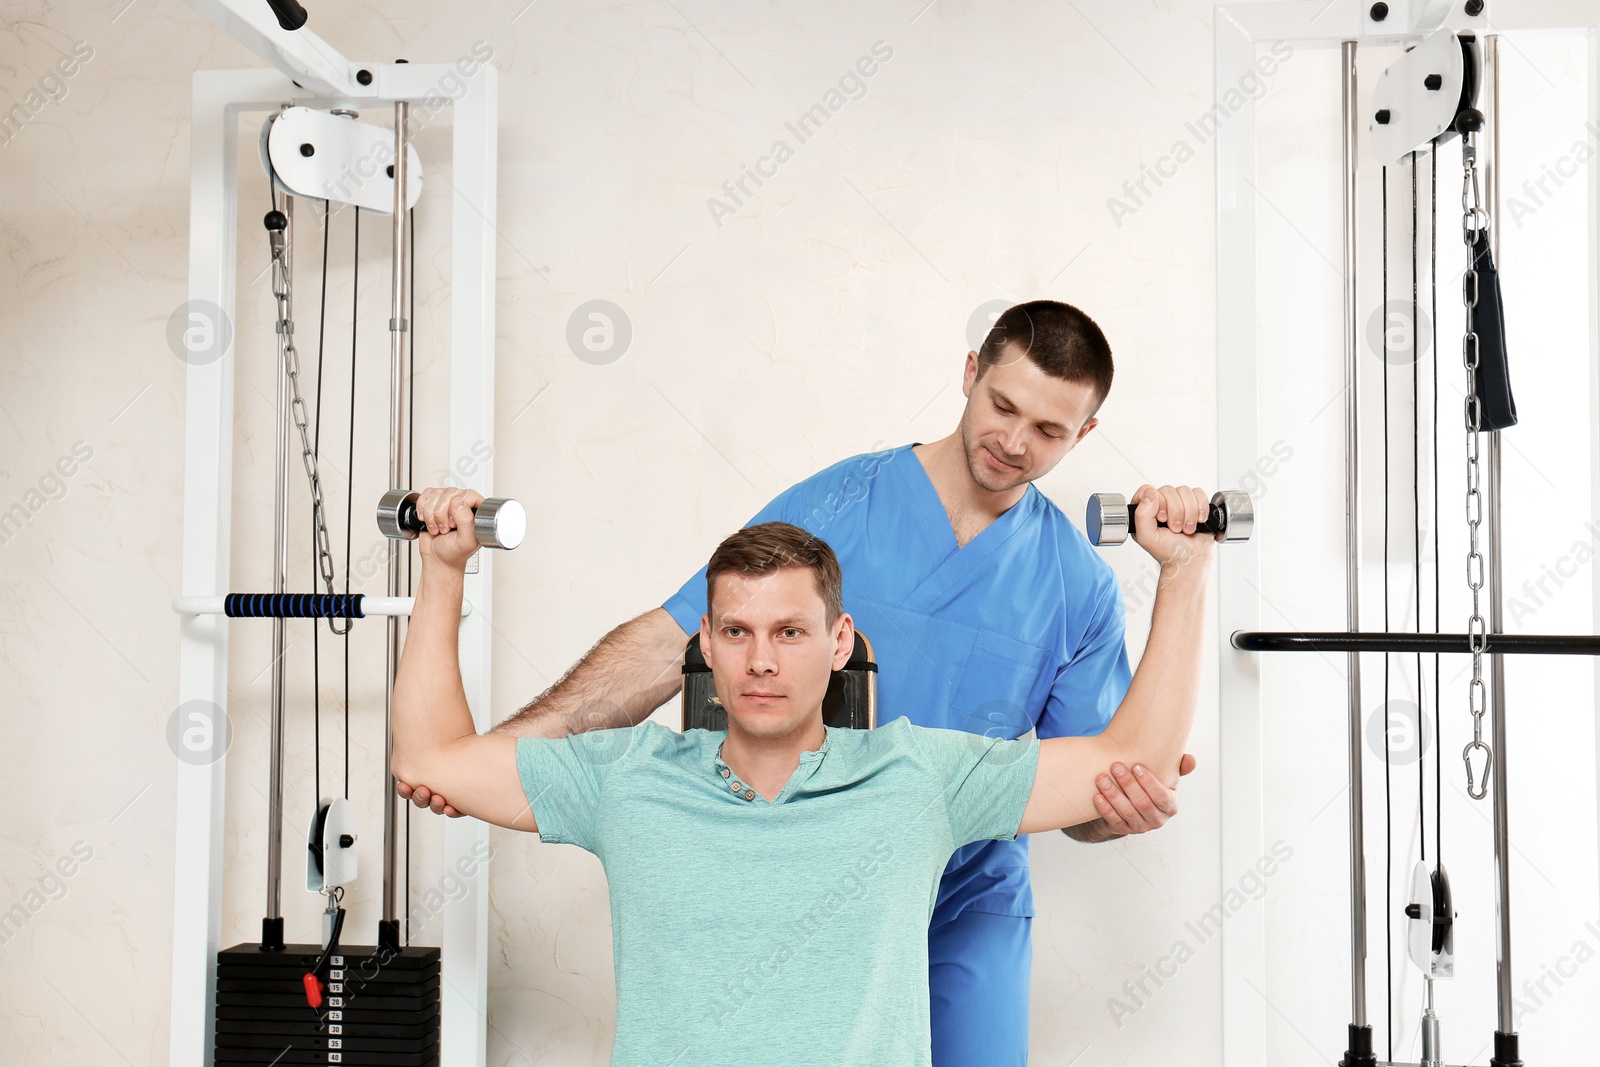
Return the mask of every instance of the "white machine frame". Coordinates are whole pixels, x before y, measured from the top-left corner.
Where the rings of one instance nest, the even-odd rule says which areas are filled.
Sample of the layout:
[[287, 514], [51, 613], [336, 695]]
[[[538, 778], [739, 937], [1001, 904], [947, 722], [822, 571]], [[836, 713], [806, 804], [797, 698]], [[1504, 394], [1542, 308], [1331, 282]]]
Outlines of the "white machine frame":
[[[1481, 17], [1466, 17], [1460, 0], [1395, 0], [1382, 23], [1371, 19], [1369, 0], [1273, 0], [1220, 6], [1215, 11], [1215, 100], [1234, 94], [1262, 49], [1284, 41], [1296, 49], [1337, 48], [1347, 42], [1398, 44], [1444, 26], [1486, 34], [1555, 31], [1588, 33], [1588, 108], [1591, 121], [1600, 119], [1600, 1], [1584, 0], [1491, 0]], [[1264, 450], [1258, 429], [1256, 103], [1247, 97], [1217, 134], [1217, 457], [1220, 471], [1250, 470]], [[1264, 852], [1265, 838], [1261, 691], [1256, 656], [1225, 648], [1220, 665], [1221, 871], [1247, 870]], [[1267, 1006], [1257, 991], [1266, 988], [1266, 920], [1262, 910], [1245, 910], [1231, 920], [1222, 935], [1222, 1062], [1232, 1067], [1266, 1067]], [[1260, 629], [1260, 546], [1256, 539], [1219, 554], [1218, 633]], [[1600, 284], [1600, 156], [1589, 161], [1590, 350], [1600, 345], [1600, 307], [1594, 297]], [[1590, 426], [1590, 448], [1600, 447], [1600, 429]], [[1591, 486], [1591, 501], [1600, 501], [1600, 486]], [[1491, 205], [1496, 220], [1504, 217], [1497, 204]]]
[[[442, 64], [353, 64], [306, 29], [283, 32], [262, 0], [187, 0], [278, 69], [197, 72], [193, 82], [189, 300], [212, 302], [232, 317], [235, 308], [238, 132], [242, 113], [272, 111], [285, 102], [358, 108], [427, 99], [451, 66]], [[493, 444], [498, 72], [484, 63], [454, 107], [453, 143], [450, 452], [465, 455], [477, 441]], [[1217, 366], [1219, 470], [1248, 470], [1259, 456], [1256, 317], [1256, 106], [1248, 98], [1217, 133]], [[220, 950], [226, 756], [204, 766], [179, 762], [177, 783], [170, 1057], [171, 1067], [209, 1067], [213, 1060], [216, 953]], [[188, 367], [186, 386], [182, 593], [188, 597], [213, 597], [229, 592], [235, 352], [231, 347], [212, 363]], [[1238, 85], [1262, 48], [1284, 40], [1299, 48], [1336, 47], [1347, 41], [1398, 41], [1444, 25], [1460, 6], [1435, 0], [1395, 0], [1384, 23], [1372, 23], [1367, 0], [1276, 0], [1218, 7], [1215, 16], [1215, 93], [1219, 99]], [[1245, 870], [1265, 846], [1259, 675], [1252, 655], [1225, 653], [1220, 670], [1222, 778], [1221, 871]], [[444, 906], [442, 949], [442, 1061], [452, 1067], [481, 1067], [486, 1057], [488, 867], [482, 864], [469, 894]], [[1233, 1067], [1266, 1065], [1266, 1006], [1254, 990], [1266, 987], [1265, 917], [1248, 910], [1232, 919], [1222, 935], [1222, 1061]], [[229, 619], [210, 614], [181, 616], [177, 704], [203, 699], [227, 710]], [[1589, 117], [1600, 120], [1600, 0], [1502, 0], [1492, 6], [1492, 32], [1560, 30], [1589, 32]], [[474, 607], [461, 624], [461, 664], [466, 693], [480, 730], [489, 726], [493, 553], [484, 553], [479, 573], [467, 575], [466, 598]], [[1258, 627], [1259, 545], [1249, 541], [1221, 554], [1218, 605], [1220, 632]], [[464, 818], [446, 824], [444, 866], [474, 861], [489, 839], [486, 825]], [[1590, 292], [1600, 289], [1600, 161], [1589, 161]], [[1600, 341], [1600, 311], [1591, 304], [1591, 349]], [[482, 467], [484, 484], [493, 485], [493, 459]], [[355, 80], [358, 68], [372, 72], [370, 85]]]
[[[236, 291], [239, 126], [242, 113], [273, 111], [286, 102], [327, 107], [390, 107], [399, 100], [439, 106], [441, 78], [463, 76], [450, 64], [356, 64], [306, 30], [281, 31], [264, 0], [189, 0], [190, 4], [278, 68], [196, 72], [193, 80], [189, 301], [209, 301], [234, 319]], [[467, 91], [446, 101], [453, 107], [449, 454], [460, 456], [494, 443], [498, 75], [486, 62], [465, 80]], [[170, 1053], [170, 1067], [209, 1067], [214, 1058], [216, 957], [221, 945], [226, 755], [205, 766], [179, 762], [177, 780]], [[186, 384], [182, 595], [213, 598], [229, 591], [236, 354], [232, 345], [214, 362], [188, 366]], [[488, 827], [475, 819], [448, 820], [441, 871], [468, 864], [478, 870], [463, 898], [446, 902], [442, 916], [441, 1061], [454, 1067], [482, 1067], [486, 1058], [488, 863]], [[227, 711], [229, 619], [219, 614], [181, 615], [177, 704], [203, 699]], [[493, 552], [484, 552], [477, 572], [466, 575], [465, 598], [472, 608], [463, 618], [460, 636], [461, 669], [466, 695], [479, 730], [490, 726]], [[484, 486], [495, 483], [492, 457], [479, 470]], [[373, 76], [364, 86], [356, 76], [363, 69]]]

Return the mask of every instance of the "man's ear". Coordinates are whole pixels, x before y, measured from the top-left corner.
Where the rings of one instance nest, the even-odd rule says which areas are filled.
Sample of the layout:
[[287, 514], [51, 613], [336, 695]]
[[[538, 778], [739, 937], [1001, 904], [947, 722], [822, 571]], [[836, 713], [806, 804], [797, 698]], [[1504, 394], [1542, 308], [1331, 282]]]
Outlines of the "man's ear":
[[711, 666], [710, 635], [710, 629], [709, 612], [702, 614], [699, 629], [700, 651], [708, 666]]
[[1098, 421], [1097, 417], [1091, 417], [1080, 430], [1073, 444], [1079, 443], [1098, 425]]
[[962, 390], [965, 397], [970, 397], [972, 388], [977, 376], [979, 367], [978, 360], [978, 353], [974, 351], [968, 351], [964, 366]]
[[848, 613], [841, 613], [835, 625], [835, 635], [836, 645], [831, 668], [835, 671], [841, 670], [848, 662], [854, 650], [854, 633], [853, 620]]

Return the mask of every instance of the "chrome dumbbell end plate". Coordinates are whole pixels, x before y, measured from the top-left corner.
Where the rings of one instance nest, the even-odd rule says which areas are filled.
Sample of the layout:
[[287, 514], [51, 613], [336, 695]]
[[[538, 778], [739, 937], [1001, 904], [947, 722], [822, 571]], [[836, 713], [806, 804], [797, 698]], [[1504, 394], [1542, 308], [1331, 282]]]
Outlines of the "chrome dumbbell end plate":
[[482, 545], [510, 550], [517, 548], [525, 538], [528, 524], [526, 510], [519, 501], [509, 498], [484, 500], [476, 510], [474, 521], [475, 534]]
[[377, 506], [377, 524], [383, 536], [392, 539], [416, 539], [419, 531], [406, 528], [403, 520], [406, 513], [415, 514], [415, 503], [420, 494], [414, 491], [405, 489], [391, 489], [383, 494]]
[[1126, 498], [1122, 494], [1110, 493], [1096, 493], [1089, 497], [1086, 514], [1086, 533], [1091, 544], [1095, 546], [1122, 544], [1128, 539], [1130, 523]]
[[[1125, 496], [1115, 493], [1096, 493], [1089, 497], [1086, 511], [1085, 532], [1092, 546], [1124, 544], [1132, 534], [1132, 511]], [[1215, 492], [1210, 499], [1211, 509], [1206, 521], [1219, 529], [1213, 535], [1215, 540], [1221, 542], [1247, 541], [1252, 537], [1255, 517], [1253, 501], [1250, 494], [1240, 489]]]
[[[509, 498], [485, 498], [474, 511], [473, 531], [478, 543], [483, 546], [510, 550], [518, 547], [525, 538], [528, 526], [526, 509], [519, 501]], [[416, 503], [420, 496], [418, 491], [403, 489], [390, 489], [380, 498], [376, 516], [380, 533], [391, 539], [415, 539], [421, 531], [416, 512]]]
[[1216, 491], [1210, 501], [1224, 516], [1223, 532], [1216, 534], [1216, 540], [1222, 542], [1245, 541], [1252, 536], [1255, 516], [1252, 497], [1247, 492], [1240, 490]]

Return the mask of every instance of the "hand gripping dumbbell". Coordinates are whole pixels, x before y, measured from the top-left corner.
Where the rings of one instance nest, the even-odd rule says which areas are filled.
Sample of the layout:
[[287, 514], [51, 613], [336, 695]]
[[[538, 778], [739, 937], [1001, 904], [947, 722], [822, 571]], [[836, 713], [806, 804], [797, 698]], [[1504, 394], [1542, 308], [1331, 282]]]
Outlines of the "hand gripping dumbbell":
[[[1085, 527], [1090, 543], [1097, 546], [1123, 544], [1133, 532], [1137, 505], [1129, 503], [1123, 494], [1100, 493], [1091, 495], [1088, 502]], [[1247, 541], [1252, 534], [1254, 517], [1253, 501], [1247, 492], [1238, 490], [1214, 492], [1206, 520], [1196, 526], [1196, 533], [1212, 533], [1217, 542]], [[1157, 523], [1163, 528], [1167, 523]]]
[[[485, 498], [474, 510], [473, 529], [479, 544], [491, 548], [515, 549], [524, 539], [527, 528], [527, 516], [523, 504], [512, 498]], [[377, 521], [380, 531], [391, 539], [415, 539], [427, 526], [417, 515], [416, 504], [421, 494], [416, 490], [393, 489], [382, 495], [377, 508]]]

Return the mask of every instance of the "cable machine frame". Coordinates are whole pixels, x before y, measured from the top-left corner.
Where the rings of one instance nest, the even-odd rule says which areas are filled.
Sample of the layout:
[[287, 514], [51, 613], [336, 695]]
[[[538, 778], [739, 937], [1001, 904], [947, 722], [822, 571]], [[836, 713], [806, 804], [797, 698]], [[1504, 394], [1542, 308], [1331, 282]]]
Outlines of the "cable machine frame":
[[[1462, 4], [1428, 0], [1393, 2], [1380, 22], [1366, 0], [1277, 0], [1228, 5], [1216, 8], [1214, 97], [1219, 103], [1254, 66], [1259, 50], [1284, 42], [1297, 49], [1340, 48], [1344, 160], [1344, 297], [1347, 621], [1351, 631], [1358, 630], [1359, 550], [1358, 411], [1361, 340], [1355, 284], [1357, 144], [1362, 124], [1353, 69], [1358, 45], [1397, 45], [1438, 28], [1477, 32], [1492, 47], [1501, 33], [1560, 31], [1588, 34], [1588, 118], [1600, 121], [1600, 4], [1590, 0], [1525, 0], [1486, 5], [1470, 16]], [[1249, 470], [1261, 453], [1258, 428], [1256, 105], [1249, 97], [1217, 133], [1217, 442], [1219, 470]], [[1261, 691], [1256, 657], [1239, 652], [1222, 656], [1219, 671], [1221, 778], [1221, 870], [1243, 869], [1255, 861], [1265, 845]], [[1222, 1062], [1232, 1065], [1266, 1065], [1266, 1005], [1258, 991], [1266, 987], [1266, 919], [1259, 910], [1238, 916], [1222, 934]], [[1351, 1026], [1366, 1025], [1365, 887], [1361, 781], [1362, 711], [1358, 652], [1349, 657], [1351, 867], [1352, 871]], [[1260, 547], [1253, 541], [1219, 556], [1218, 631], [1256, 630], [1260, 623]], [[1494, 782], [1497, 883], [1497, 987], [1500, 1029], [1513, 1031], [1506, 873], [1503, 751], [1497, 747]], [[1593, 355], [1600, 342], [1600, 167], [1599, 156], [1588, 162], [1589, 340], [1592, 406], [1598, 385]], [[1489, 434], [1488, 502], [1491, 630], [1500, 631], [1499, 434]], [[1502, 221], [1497, 170], [1499, 66], [1486, 61], [1482, 107], [1491, 114], [1484, 155], [1495, 250]], [[1497, 744], [1504, 740], [1504, 692], [1501, 654], [1492, 654], [1490, 708]], [[1600, 442], [1600, 419], [1592, 418], [1586, 443], [1593, 455]], [[1591, 512], [1600, 511], [1600, 485], [1590, 484]], [[1592, 593], [1600, 610], [1599, 577]]]
[[[490, 457], [478, 469], [484, 485], [493, 485], [498, 117], [498, 75], [489, 62], [464, 78], [453, 64], [354, 64], [307, 30], [280, 30], [265, 3], [188, 0], [191, 5], [278, 68], [202, 71], [194, 75], [192, 92], [189, 302], [208, 301], [236, 322], [239, 122], [243, 114], [272, 112], [286, 102], [323, 107], [365, 108], [445, 100], [452, 109], [449, 455], [464, 455], [487, 443]], [[169, 1063], [174, 1067], [209, 1067], [214, 1057], [217, 952], [221, 947], [226, 754], [208, 764], [177, 763]], [[230, 589], [236, 346], [231, 342], [214, 362], [189, 365], [186, 373], [182, 596], [215, 598]], [[446, 900], [441, 918], [441, 1061], [456, 1067], [482, 1067], [486, 1059], [487, 989], [488, 827], [475, 819], [447, 820], [440, 872], [471, 863], [479, 871], [460, 900]], [[484, 552], [475, 573], [467, 573], [459, 655], [466, 696], [480, 731], [491, 724], [493, 553]], [[227, 710], [229, 619], [212, 613], [179, 617], [178, 705], [200, 699]], [[467, 91], [452, 99], [437, 89], [446, 76], [463, 80]], [[400, 802], [391, 790], [384, 802], [394, 810]]]

